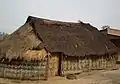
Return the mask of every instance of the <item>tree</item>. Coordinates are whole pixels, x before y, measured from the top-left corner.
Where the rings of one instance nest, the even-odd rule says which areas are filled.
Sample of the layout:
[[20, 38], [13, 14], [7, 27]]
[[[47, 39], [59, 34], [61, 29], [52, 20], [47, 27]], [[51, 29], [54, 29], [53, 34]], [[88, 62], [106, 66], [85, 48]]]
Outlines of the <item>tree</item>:
[[8, 34], [4, 32], [3, 33], [3, 40], [7, 38], [8, 36]]
[[2, 41], [8, 37], [8, 34], [4, 32], [0, 32], [0, 41]]

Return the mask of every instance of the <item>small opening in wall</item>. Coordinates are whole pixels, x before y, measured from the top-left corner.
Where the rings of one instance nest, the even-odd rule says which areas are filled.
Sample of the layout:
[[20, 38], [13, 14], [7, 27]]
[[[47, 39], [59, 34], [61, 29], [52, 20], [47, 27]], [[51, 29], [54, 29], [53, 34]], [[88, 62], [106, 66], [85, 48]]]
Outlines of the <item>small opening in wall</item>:
[[33, 47], [32, 50], [40, 50], [39, 47]]

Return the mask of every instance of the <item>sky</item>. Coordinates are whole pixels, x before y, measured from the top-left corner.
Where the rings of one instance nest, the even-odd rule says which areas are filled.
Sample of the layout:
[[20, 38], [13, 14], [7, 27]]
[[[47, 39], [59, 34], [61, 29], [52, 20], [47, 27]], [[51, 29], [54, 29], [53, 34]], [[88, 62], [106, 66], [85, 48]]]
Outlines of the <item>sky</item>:
[[80, 20], [86, 23], [89, 23], [99, 29], [101, 29], [102, 26], [107, 25], [112, 26], [110, 27], [120, 29], [120, 10], [119, 12], [120, 6], [120, 0], [0, 0], [0, 31], [2, 32], [11, 33], [15, 31], [17, 29], [24, 24], [28, 16], [34, 16], [38, 17], [43, 18], [54, 20], [78, 22], [76, 21]]

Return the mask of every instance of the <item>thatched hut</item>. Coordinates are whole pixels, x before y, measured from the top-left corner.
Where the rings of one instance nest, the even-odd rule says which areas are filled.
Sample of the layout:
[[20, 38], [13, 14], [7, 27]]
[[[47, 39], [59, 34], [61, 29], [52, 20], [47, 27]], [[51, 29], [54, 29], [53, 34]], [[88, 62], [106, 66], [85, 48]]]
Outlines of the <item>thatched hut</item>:
[[82, 71], [88, 71], [96, 69], [113, 69], [115, 68], [115, 64], [116, 56], [114, 55], [118, 52], [116, 52], [116, 48], [107, 37], [106, 35], [102, 34], [94, 27], [89, 24], [86, 24], [82, 22], [78, 23], [64, 22], [50, 20], [38, 18], [30, 16], [29, 16], [25, 24], [6, 38], [3, 42], [0, 43], [0, 77], [14, 78], [23, 79], [39, 79], [44, 78], [46, 79], [51, 76], [60, 75], [64, 75], [68, 74], [79, 73]]

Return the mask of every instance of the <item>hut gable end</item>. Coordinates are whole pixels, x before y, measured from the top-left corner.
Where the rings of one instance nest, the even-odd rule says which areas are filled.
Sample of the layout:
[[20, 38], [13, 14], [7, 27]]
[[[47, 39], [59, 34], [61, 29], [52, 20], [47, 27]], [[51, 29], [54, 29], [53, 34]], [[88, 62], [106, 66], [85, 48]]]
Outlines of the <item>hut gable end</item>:
[[41, 40], [38, 39], [33, 30], [32, 26], [27, 23], [21, 27], [10, 35], [9, 36], [7, 39], [0, 43], [0, 47], [1, 45], [0, 50], [1, 58], [5, 56], [6, 58], [10, 59], [14, 58], [15, 59], [19, 58], [23, 58], [24, 55], [23, 54], [29, 50], [33, 50], [32, 49], [37, 47], [42, 43]]

